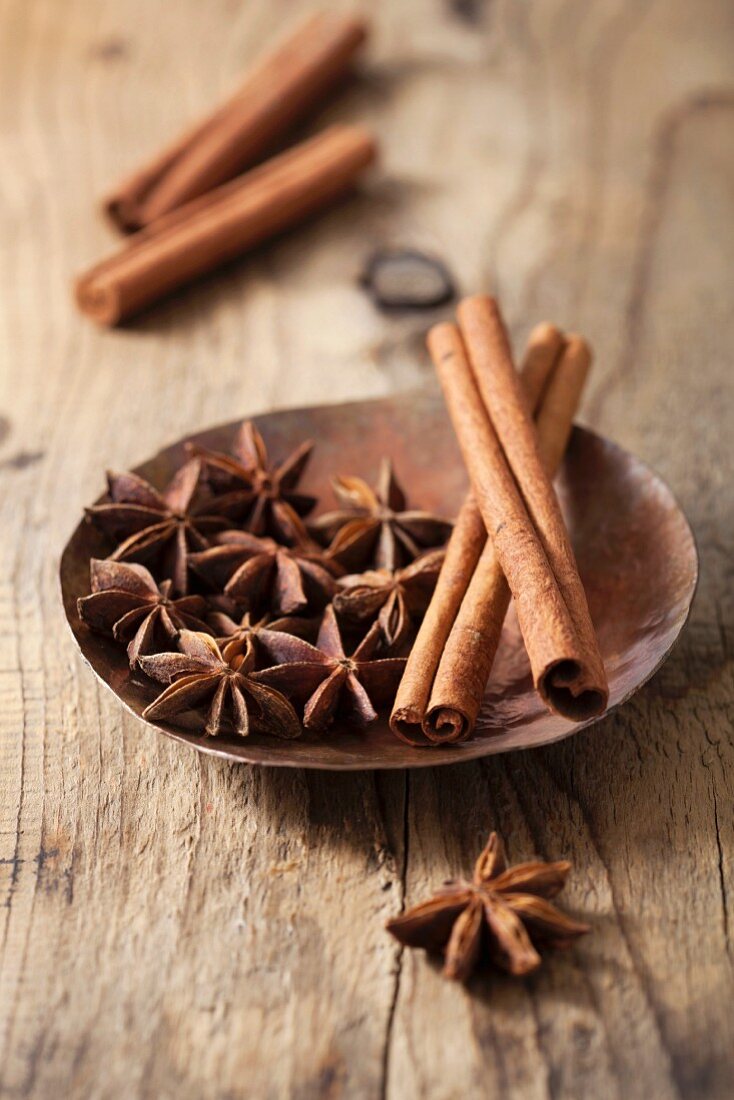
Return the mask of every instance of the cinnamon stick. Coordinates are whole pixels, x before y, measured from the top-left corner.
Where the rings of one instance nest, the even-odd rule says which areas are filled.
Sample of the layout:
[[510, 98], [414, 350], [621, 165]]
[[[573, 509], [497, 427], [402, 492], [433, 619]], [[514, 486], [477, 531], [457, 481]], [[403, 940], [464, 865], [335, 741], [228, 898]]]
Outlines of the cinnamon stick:
[[[486, 529], [473, 496], [469, 493], [458, 517], [448, 544], [443, 566], [431, 601], [411, 650], [396, 697], [390, 720], [392, 731], [408, 744], [421, 745], [433, 739], [432, 729], [422, 726], [435, 675], [459, 608], [462, 604], [486, 542]], [[523, 389], [530, 410], [536, 408], [564, 345], [563, 335], [554, 326], [544, 323], [536, 326], [530, 335], [521, 372]]]
[[245, 174], [162, 218], [151, 228], [134, 235], [123, 249], [99, 264], [76, 280], [76, 299], [80, 308], [98, 323], [115, 325], [182, 285], [224, 263], [323, 208], [349, 191], [357, 178], [376, 156], [376, 145], [370, 133], [361, 127], [336, 125]]
[[455, 324], [441, 324], [430, 331], [428, 343], [482, 516], [513, 596], [536, 687], [550, 709], [576, 722], [604, 712], [608, 696], [607, 682], [576, 565], [555, 494], [539, 454], [535, 435], [512, 363], [507, 335], [495, 302], [488, 298], [471, 298], [459, 305], [459, 317], [466, 343]]
[[255, 164], [291, 126], [306, 116], [327, 91], [343, 77], [367, 34], [366, 24], [358, 18], [323, 12], [311, 16], [274, 49], [260, 60], [234, 95], [208, 117], [190, 129], [147, 164], [123, 181], [104, 202], [105, 210], [121, 230], [134, 231], [220, 185]]
[[473, 496], [469, 494], [459, 514], [446, 549], [446, 554], [433, 595], [409, 655], [397, 693], [390, 719], [391, 730], [402, 740], [409, 744], [418, 745], [427, 743], [421, 728], [434, 677], [441, 653], [448, 638], [454, 619], [486, 540], [486, 529]]
[[[434, 743], [460, 742], [467, 739], [473, 731], [497, 650], [510, 598], [510, 591], [498, 560], [491, 539], [487, 541], [447, 641], [435, 678], [423, 726], [427, 739]], [[582, 338], [573, 335], [568, 337], [563, 353], [545, 389], [536, 419], [539, 453], [549, 476], [554, 476], [564, 454], [591, 361], [590, 349]]]

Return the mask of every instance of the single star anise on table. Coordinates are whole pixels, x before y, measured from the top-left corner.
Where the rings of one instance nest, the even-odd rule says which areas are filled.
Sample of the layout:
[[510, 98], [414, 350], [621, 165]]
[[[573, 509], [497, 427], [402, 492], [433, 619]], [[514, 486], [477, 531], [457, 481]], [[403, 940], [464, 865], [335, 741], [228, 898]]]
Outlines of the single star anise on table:
[[206, 706], [206, 720], [202, 731], [208, 736], [216, 736], [230, 727], [238, 736], [247, 737], [252, 730], [288, 739], [297, 738], [302, 732], [300, 721], [292, 705], [281, 692], [259, 681], [261, 674], [255, 671], [256, 660], [252, 640], [247, 641], [243, 649], [236, 640], [222, 649], [210, 635], [184, 630], [178, 637], [179, 652], [170, 652], [141, 657], [139, 663], [146, 675], [159, 682], [170, 685], [143, 711], [143, 717], [155, 720], [174, 720], [182, 714]]
[[392, 650], [397, 648], [408, 638], [413, 617], [424, 612], [429, 604], [444, 558], [445, 550], [428, 551], [404, 568], [394, 571], [379, 569], [340, 578], [333, 603], [338, 614], [348, 621], [367, 622], [377, 619], [387, 646]]
[[220, 590], [245, 610], [256, 611], [272, 610], [282, 615], [292, 615], [308, 609], [320, 610], [332, 599], [336, 586], [335, 576], [320, 552], [315, 553], [307, 548], [282, 546], [269, 538], [260, 538], [247, 532], [232, 530], [216, 536], [214, 545], [202, 552], [191, 554], [188, 559], [190, 567], [211, 588]]
[[134, 668], [140, 656], [170, 647], [183, 628], [210, 634], [210, 628], [204, 620], [206, 602], [202, 596], [192, 595], [171, 599], [171, 580], [165, 580], [158, 585], [149, 571], [143, 565], [109, 560], [92, 559], [90, 563], [91, 594], [76, 601], [79, 615], [92, 629], [111, 635], [118, 641], [126, 644], [130, 666]]
[[483, 953], [501, 968], [516, 976], [528, 974], [540, 965], [541, 959], [535, 944], [565, 947], [590, 929], [588, 925], [573, 920], [549, 902], [563, 887], [571, 866], [567, 861], [549, 863], [529, 862], [507, 868], [503, 843], [494, 831], [476, 863], [472, 881], [459, 880], [449, 882], [434, 896], [387, 923], [386, 928], [405, 946], [423, 948], [430, 952], [443, 952], [445, 956], [444, 975], [452, 979], [466, 981]]
[[209, 545], [209, 538], [214, 531], [227, 529], [232, 501], [226, 497], [216, 499], [204, 490], [201, 482], [202, 464], [201, 459], [193, 459], [186, 462], [176, 473], [167, 487], [160, 493], [144, 479], [132, 473], [107, 473], [110, 500], [86, 509], [86, 517], [118, 545], [111, 555], [111, 560], [144, 562], [159, 575], [171, 580], [173, 593], [186, 594], [188, 585], [187, 556], [189, 552], [202, 550]]
[[337, 477], [331, 482], [341, 508], [318, 517], [309, 526], [314, 536], [328, 544], [328, 555], [348, 570], [355, 571], [371, 566], [393, 570], [416, 558], [423, 550], [444, 544], [453, 526], [450, 522], [424, 511], [406, 509], [406, 498], [394, 475], [391, 462], [385, 458], [381, 465], [377, 485], [373, 489], [360, 477]]
[[242, 424], [234, 443], [232, 455], [209, 450], [192, 443], [188, 447], [189, 453], [200, 457], [205, 463], [206, 477], [215, 492], [224, 490], [234, 499], [239, 499], [240, 515], [245, 517], [248, 530], [257, 535], [269, 534], [289, 544], [299, 542], [302, 528], [300, 517], [307, 515], [316, 504], [316, 497], [297, 492], [297, 486], [313, 448], [312, 441], [306, 441], [298, 447], [283, 461], [271, 464], [261, 434], [250, 420]]
[[304, 727], [314, 730], [326, 730], [338, 715], [352, 719], [362, 727], [377, 719], [377, 707], [392, 702], [405, 665], [404, 658], [376, 658], [381, 642], [381, 634], [378, 624], [373, 625], [351, 655], [347, 656], [334, 609], [331, 605], [326, 608], [315, 646], [288, 634], [261, 632], [260, 637], [270, 659], [280, 663], [259, 673], [263, 682], [279, 688], [300, 702], [305, 700]]

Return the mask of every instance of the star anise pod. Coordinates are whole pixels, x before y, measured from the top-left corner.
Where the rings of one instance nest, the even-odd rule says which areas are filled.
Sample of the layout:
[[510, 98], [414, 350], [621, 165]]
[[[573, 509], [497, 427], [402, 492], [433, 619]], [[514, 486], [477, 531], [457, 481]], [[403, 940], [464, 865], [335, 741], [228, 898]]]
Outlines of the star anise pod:
[[142, 565], [108, 560], [92, 559], [90, 563], [91, 594], [76, 601], [79, 615], [92, 629], [111, 635], [117, 640], [126, 644], [130, 665], [134, 668], [140, 656], [170, 647], [183, 628], [210, 634], [210, 629], [203, 620], [206, 608], [204, 597], [192, 595], [171, 599], [171, 580], [165, 580], [158, 585], [149, 571]]
[[309, 527], [315, 536], [328, 544], [328, 555], [351, 572], [370, 566], [394, 570], [417, 557], [424, 549], [442, 545], [451, 531], [452, 523], [424, 511], [406, 509], [406, 498], [396, 479], [389, 459], [383, 459], [377, 484], [373, 490], [363, 479], [355, 476], [334, 478], [331, 485], [342, 508], [316, 518]]
[[313, 443], [308, 440], [298, 447], [282, 462], [271, 464], [261, 434], [250, 420], [242, 424], [235, 441], [232, 455], [209, 450], [193, 444], [189, 445], [189, 452], [202, 458], [205, 462], [207, 479], [215, 491], [225, 490], [240, 501], [240, 514], [247, 517], [246, 526], [254, 535], [270, 534], [289, 544], [299, 541], [302, 529], [299, 517], [307, 515], [315, 505], [317, 498], [295, 491], [313, 448]]
[[86, 509], [87, 518], [118, 544], [111, 556], [111, 560], [144, 562], [163, 577], [171, 579], [173, 592], [180, 595], [187, 592], [187, 556], [189, 552], [202, 550], [208, 546], [211, 533], [229, 526], [225, 517], [231, 514], [232, 503], [230, 498], [213, 498], [203, 491], [201, 480], [202, 464], [201, 459], [190, 459], [178, 470], [167, 487], [160, 493], [144, 479], [132, 473], [107, 473], [110, 501]]
[[333, 607], [329, 606], [325, 611], [315, 647], [303, 640], [286, 634], [261, 632], [261, 640], [271, 659], [280, 663], [261, 672], [262, 681], [282, 689], [300, 702], [305, 701], [304, 724], [308, 729], [323, 730], [329, 727], [338, 715], [349, 718], [364, 726], [377, 719], [377, 707], [391, 703], [404, 669], [405, 660], [400, 658], [375, 658], [381, 642], [381, 634], [378, 624], [374, 624], [350, 656], [346, 655], [340, 630]]
[[494, 831], [476, 863], [472, 881], [459, 880], [449, 882], [436, 895], [388, 922], [386, 928], [405, 946], [420, 947], [432, 952], [443, 951], [445, 956], [444, 975], [450, 979], [467, 980], [483, 952], [497, 965], [515, 976], [525, 975], [536, 969], [542, 962], [535, 945], [568, 946], [574, 939], [590, 930], [589, 926], [571, 919], [547, 901], [562, 889], [571, 866], [567, 861], [550, 863], [528, 862], [507, 869], [503, 843]]
[[413, 617], [424, 612], [429, 604], [444, 558], [444, 550], [428, 551], [405, 567], [393, 572], [385, 568], [339, 578], [338, 590], [333, 600], [334, 608], [344, 619], [354, 622], [368, 622], [377, 619], [388, 647], [393, 650], [399, 647], [409, 634]]
[[207, 714], [203, 732], [208, 736], [216, 736], [230, 726], [238, 736], [247, 737], [251, 729], [288, 739], [298, 737], [302, 731], [300, 722], [292, 705], [281, 692], [261, 682], [255, 668], [254, 646], [249, 639], [242, 648], [236, 640], [222, 649], [210, 635], [184, 630], [179, 636], [179, 651], [141, 657], [139, 663], [144, 672], [154, 680], [170, 685], [143, 712], [143, 718], [168, 720], [206, 705]]
[[257, 654], [259, 637], [262, 630], [284, 632], [299, 637], [315, 637], [318, 627], [318, 619], [293, 616], [284, 616], [275, 618], [265, 615], [256, 620], [249, 611], [244, 614], [239, 622], [223, 611], [216, 610], [209, 613], [207, 621], [220, 647], [236, 642], [242, 651], [246, 646], [247, 640], [252, 639]]
[[189, 555], [189, 565], [211, 588], [223, 590], [224, 594], [246, 610], [255, 611], [271, 610], [283, 615], [292, 615], [310, 608], [320, 610], [327, 604], [335, 592], [336, 579], [320, 553], [313, 553], [308, 548], [282, 546], [269, 538], [260, 538], [247, 532], [227, 531], [215, 537], [215, 545], [204, 551]]

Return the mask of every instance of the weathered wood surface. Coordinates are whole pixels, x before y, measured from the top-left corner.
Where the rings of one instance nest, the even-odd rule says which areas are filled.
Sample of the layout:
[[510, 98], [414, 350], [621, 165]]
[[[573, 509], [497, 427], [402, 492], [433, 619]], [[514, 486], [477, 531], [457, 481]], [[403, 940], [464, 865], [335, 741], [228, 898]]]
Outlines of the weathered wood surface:
[[[126, 332], [99, 332], [73, 312], [68, 278], [114, 241], [93, 206], [110, 181], [229, 88], [259, 45], [301, 5], [223, 0], [4, 0], [0, 18], [2, 181], [0, 444], [0, 1090], [4, 1097], [194, 1098], [433, 1097], [729, 1097], [734, 1086], [733, 876], [732, 613], [731, 375], [734, 194], [734, 8], [725, 0], [519, 0], [373, 3], [376, 37], [364, 79], [324, 117], [362, 117], [378, 127], [384, 150], [382, 170], [364, 197], [159, 308]], [[429, 246], [448, 258], [464, 289], [498, 288], [518, 338], [543, 317], [588, 334], [599, 356], [585, 418], [651, 462], [673, 485], [697, 532], [702, 556], [701, 587], [685, 639], [657, 678], [615, 717], [555, 748], [418, 774], [302, 774], [228, 766], [158, 739], [127, 716], [82, 666], [63, 627], [55, 575], [58, 554], [83, 505], [98, 492], [103, 468], [133, 465], [167, 441], [211, 423], [275, 406], [381, 394], [428, 380], [421, 316], [379, 316], [355, 283], [364, 256], [381, 242]], [[568, 855], [576, 868], [565, 902], [594, 924], [594, 934], [525, 983], [482, 977], [467, 991], [446, 984], [421, 954], [401, 954], [381, 929], [385, 918], [470, 862], [491, 826], [505, 834], [512, 857]]]

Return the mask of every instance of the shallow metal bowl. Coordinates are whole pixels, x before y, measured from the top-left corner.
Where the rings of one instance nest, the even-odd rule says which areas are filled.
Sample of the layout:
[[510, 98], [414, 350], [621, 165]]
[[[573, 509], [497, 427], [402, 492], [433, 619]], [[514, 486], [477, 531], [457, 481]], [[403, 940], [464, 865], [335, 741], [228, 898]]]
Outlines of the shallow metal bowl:
[[[686, 519], [666, 484], [641, 461], [595, 433], [576, 427], [557, 483], [597, 632], [610, 684], [610, 708], [620, 705], [655, 673], [670, 652], [689, 614], [699, 567], [694, 539]], [[466, 489], [466, 477], [445, 409], [436, 390], [378, 400], [276, 412], [255, 418], [273, 457], [283, 456], [308, 437], [317, 444], [302, 486], [321, 497], [323, 509], [334, 507], [328, 480], [331, 473], [358, 474], [372, 480], [382, 455], [392, 456], [400, 481], [408, 488], [409, 504], [450, 516], [456, 515]], [[532, 688], [526, 656], [511, 609], [474, 738], [461, 746], [413, 748], [395, 739], [384, 719], [363, 732], [347, 727], [289, 742], [257, 735], [245, 739], [201, 737], [166, 723], [148, 723], [163, 733], [198, 750], [237, 761], [269, 765], [337, 769], [395, 768], [444, 764], [557, 741], [583, 728], [548, 713]], [[66, 616], [82, 655], [102, 682], [138, 717], [159, 689], [140, 673], [130, 673], [124, 648], [89, 630], [77, 617], [76, 598], [89, 593], [89, 559], [106, 554], [98, 531], [82, 520], [63, 552], [59, 572]], [[183, 439], [135, 469], [158, 487], [165, 484], [184, 457]], [[198, 433], [191, 439], [208, 447], [227, 451], [240, 421]]]

